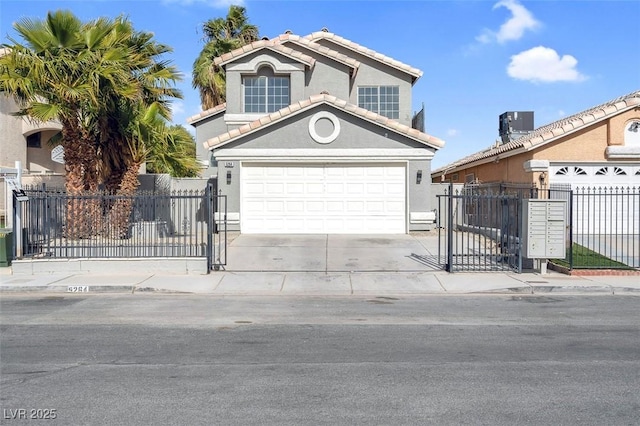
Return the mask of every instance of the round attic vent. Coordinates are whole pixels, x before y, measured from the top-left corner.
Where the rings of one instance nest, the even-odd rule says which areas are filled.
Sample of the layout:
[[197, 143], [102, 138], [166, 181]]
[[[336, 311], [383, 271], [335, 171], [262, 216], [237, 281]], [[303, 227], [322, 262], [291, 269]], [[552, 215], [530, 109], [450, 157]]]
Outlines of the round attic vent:
[[326, 27], [324, 27], [320, 30], [323, 32], [329, 32], [328, 28]]
[[337, 138], [341, 131], [340, 122], [334, 114], [326, 111], [320, 111], [312, 116], [309, 122], [308, 129], [309, 127], [309, 134], [314, 141], [320, 144], [328, 144], [332, 142]]
[[292, 31], [291, 30], [288, 30], [284, 31], [284, 34], [292, 34]]
[[264, 36], [261, 38], [261, 40], [266, 41], [270, 40], [269, 39], [268, 37]]

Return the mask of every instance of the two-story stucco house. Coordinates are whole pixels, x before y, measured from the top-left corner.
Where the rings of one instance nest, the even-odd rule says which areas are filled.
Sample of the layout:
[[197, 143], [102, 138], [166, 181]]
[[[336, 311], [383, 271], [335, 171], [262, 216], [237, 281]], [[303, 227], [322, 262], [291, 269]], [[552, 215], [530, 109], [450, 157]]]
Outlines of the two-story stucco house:
[[214, 62], [226, 71], [226, 103], [190, 118], [188, 122], [195, 127], [199, 158], [209, 165], [205, 175], [216, 177], [219, 194], [227, 196], [227, 217], [229, 228], [246, 233], [401, 233], [432, 228], [434, 216], [430, 204], [430, 163], [435, 153], [445, 142], [412, 127], [412, 87], [423, 72], [412, 67], [329, 32], [323, 30], [303, 37], [288, 32], [273, 39], [263, 39], [219, 57]]

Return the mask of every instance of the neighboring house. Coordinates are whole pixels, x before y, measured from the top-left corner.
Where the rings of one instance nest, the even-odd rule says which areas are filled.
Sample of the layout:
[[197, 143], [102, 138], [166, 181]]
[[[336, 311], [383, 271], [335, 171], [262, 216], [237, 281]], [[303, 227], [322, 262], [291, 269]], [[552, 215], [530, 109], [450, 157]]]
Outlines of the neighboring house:
[[[544, 187], [582, 188], [587, 187], [631, 187], [640, 188], [640, 90], [538, 128], [533, 129], [533, 119], [528, 120], [530, 112], [511, 112], [500, 115], [501, 139], [492, 147], [466, 157], [433, 171], [431, 175], [433, 182], [476, 183], [523, 183]], [[531, 129], [526, 128], [530, 121]]]
[[274, 39], [258, 41], [215, 59], [215, 64], [224, 68], [226, 73], [226, 103], [190, 118], [188, 122], [195, 127], [199, 158], [209, 166], [205, 175], [217, 178], [218, 193], [227, 197], [228, 227], [246, 233], [401, 233], [432, 228], [435, 216], [430, 201], [430, 165], [435, 152], [444, 145], [443, 141], [412, 127], [412, 86], [423, 72], [324, 30], [302, 37], [288, 32]]
[[[51, 182], [58, 186], [64, 182], [64, 165], [52, 160], [52, 148], [49, 143], [50, 138], [60, 131], [61, 127], [58, 123], [52, 122], [44, 124], [37, 124], [28, 119], [11, 115], [19, 109], [14, 100], [4, 94], [0, 94], [0, 153], [0, 167], [3, 171], [15, 169], [17, 161], [19, 162], [22, 174], [22, 183], [26, 184], [46, 182]], [[5, 217], [11, 208], [10, 202], [11, 198], [4, 181], [4, 178], [0, 176], [0, 216]]]

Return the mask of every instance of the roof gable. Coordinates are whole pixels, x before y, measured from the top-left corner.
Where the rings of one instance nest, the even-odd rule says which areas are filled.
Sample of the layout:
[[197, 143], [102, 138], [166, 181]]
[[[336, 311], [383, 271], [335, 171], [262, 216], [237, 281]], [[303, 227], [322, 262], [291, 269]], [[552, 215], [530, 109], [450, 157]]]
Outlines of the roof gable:
[[305, 64], [312, 68], [315, 60], [311, 57], [297, 50], [283, 45], [287, 43], [304, 47], [328, 58], [344, 64], [357, 71], [360, 64], [356, 59], [315, 42], [322, 39], [327, 40], [373, 60], [401, 71], [411, 76], [413, 83], [423, 75], [422, 71], [394, 59], [327, 31], [318, 31], [303, 37], [288, 32], [271, 39], [265, 39], [254, 42], [224, 54], [214, 59], [214, 65], [222, 66], [262, 49], [268, 49]]
[[313, 41], [324, 39], [332, 42], [350, 50], [370, 58], [386, 65], [397, 69], [412, 76], [414, 82], [423, 75], [422, 71], [409, 65], [403, 63], [392, 58], [365, 47], [328, 31], [323, 30], [321, 31], [315, 32], [304, 37], [306, 39]]
[[308, 40], [307, 38], [292, 34], [287, 33], [277, 37], [276, 40], [282, 43], [289, 43], [303, 47], [348, 66], [355, 70], [359, 67], [360, 63], [355, 59], [336, 51]]
[[498, 155], [514, 155], [520, 152], [533, 150], [597, 123], [640, 105], [640, 91], [636, 91], [583, 111], [537, 128], [528, 134], [504, 144], [499, 145], [470, 155], [433, 171], [432, 175], [440, 174], [445, 171], [449, 172], [475, 162], [490, 162]]
[[190, 117], [187, 119], [187, 123], [193, 125], [198, 122], [206, 118], [213, 116], [222, 112], [226, 111], [226, 102], [201, 112], [200, 113]]
[[274, 40], [260, 40], [243, 46], [230, 52], [224, 54], [218, 57], [214, 58], [214, 65], [222, 66], [258, 51], [266, 49], [272, 51], [299, 62], [310, 67], [314, 67], [315, 59], [303, 53], [288, 47], [284, 46], [276, 39]]
[[383, 116], [326, 94], [313, 95], [308, 99], [298, 102], [273, 113], [266, 115], [260, 119], [215, 137], [204, 142], [205, 148], [210, 149], [218, 148], [260, 130], [324, 103], [360, 118], [419, 142], [434, 149], [438, 149], [444, 146], [444, 141]]

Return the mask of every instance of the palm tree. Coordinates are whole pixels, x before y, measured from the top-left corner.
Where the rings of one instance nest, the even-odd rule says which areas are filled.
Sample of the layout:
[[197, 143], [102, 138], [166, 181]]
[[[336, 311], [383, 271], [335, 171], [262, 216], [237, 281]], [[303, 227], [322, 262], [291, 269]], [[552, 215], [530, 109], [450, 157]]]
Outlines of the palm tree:
[[257, 27], [248, 23], [245, 7], [231, 5], [226, 18], [218, 18], [204, 22], [203, 29], [205, 37], [205, 46], [194, 63], [192, 84], [194, 88], [199, 90], [203, 109], [208, 109], [225, 102], [226, 89], [224, 69], [213, 64], [215, 58], [251, 42], [258, 40], [259, 36]]
[[[25, 19], [13, 26], [26, 43], [21, 44], [12, 39], [13, 45], [7, 45], [8, 53], [0, 59], [0, 89], [14, 97], [22, 108], [16, 113], [43, 122], [57, 119], [62, 126], [61, 142], [65, 150], [66, 189], [68, 194], [74, 196], [96, 190], [99, 184], [98, 171], [98, 157], [90, 130], [86, 125], [90, 118], [90, 111], [99, 110], [101, 101], [97, 81], [107, 81], [124, 96], [135, 93], [135, 83], [122, 67], [112, 65], [125, 61], [127, 55], [123, 49], [106, 44], [107, 35], [113, 31], [114, 23], [103, 18], [84, 24], [68, 11], [59, 11], [54, 13], [49, 13], [45, 21]], [[80, 199], [72, 198], [67, 208], [67, 236], [71, 238], [82, 238], [91, 234], [91, 222], [94, 212], [90, 205]], [[105, 66], [105, 58], [109, 59], [110, 66]]]
[[196, 158], [196, 150], [195, 141], [193, 137], [184, 126], [178, 125], [172, 125], [168, 127], [164, 126], [156, 141], [150, 146], [146, 161], [147, 165], [147, 170], [152, 173], [166, 173], [174, 177], [199, 177], [202, 167], [198, 162]]
[[[58, 120], [62, 125], [61, 143], [65, 149], [66, 189], [68, 195], [74, 196], [96, 191], [102, 182], [113, 188], [119, 188], [126, 172], [136, 160], [129, 148], [129, 123], [144, 106], [156, 104], [159, 113], [169, 116], [168, 98], [182, 96], [171, 86], [179, 77], [177, 70], [166, 62], [160, 61], [159, 56], [169, 51], [169, 47], [153, 42], [151, 33], [135, 32], [129, 21], [123, 18], [112, 20], [102, 18], [83, 24], [71, 12], [59, 11], [48, 14], [45, 21], [26, 19], [13, 26], [26, 43], [21, 44], [11, 39], [12, 45], [7, 45], [9, 53], [0, 58], [0, 89], [14, 97], [22, 107], [17, 115], [28, 116], [38, 121]], [[82, 238], [92, 235], [97, 229], [102, 207], [81, 198], [72, 198], [67, 207], [66, 237], [71, 238]]]
[[143, 113], [145, 106], [154, 105], [154, 110], [162, 117], [168, 120], [171, 116], [170, 106], [169, 102], [171, 98], [182, 98], [182, 94], [172, 86], [180, 77], [178, 70], [159, 58], [164, 54], [172, 52], [168, 46], [154, 42], [152, 33], [136, 32], [128, 21], [120, 19], [113, 36], [121, 39], [120, 43], [125, 43], [129, 55], [128, 64], [131, 73], [136, 79], [137, 95], [134, 99], [123, 97], [108, 84], [100, 85], [105, 89], [101, 95], [103, 101], [101, 110], [96, 111], [95, 123], [92, 127], [97, 142], [101, 168], [101, 176], [106, 190], [110, 192], [117, 191], [124, 175], [133, 160], [129, 155], [130, 123], [140, 119], [135, 115]]
[[169, 173], [173, 176], [194, 177], [199, 174], [200, 169], [195, 156], [195, 145], [192, 137], [183, 126], [169, 126], [168, 121], [162, 112], [163, 108], [159, 101], [148, 105], [139, 102], [137, 111], [129, 111], [133, 114], [126, 121], [128, 125], [123, 135], [126, 140], [125, 158], [129, 159], [115, 194], [117, 199], [110, 209], [103, 230], [104, 234], [117, 238], [124, 238], [128, 236], [129, 220], [133, 206], [133, 196], [139, 185], [138, 172], [141, 166], [146, 162], [153, 172]]

